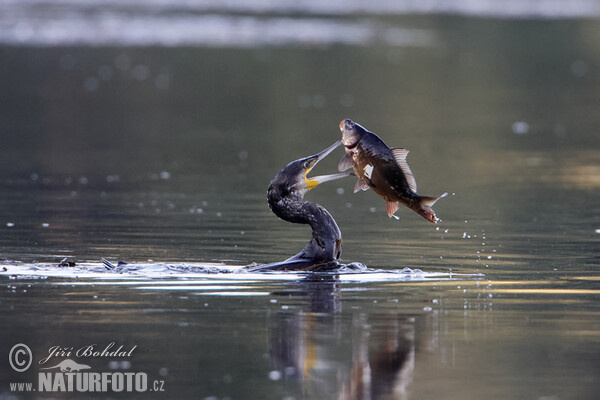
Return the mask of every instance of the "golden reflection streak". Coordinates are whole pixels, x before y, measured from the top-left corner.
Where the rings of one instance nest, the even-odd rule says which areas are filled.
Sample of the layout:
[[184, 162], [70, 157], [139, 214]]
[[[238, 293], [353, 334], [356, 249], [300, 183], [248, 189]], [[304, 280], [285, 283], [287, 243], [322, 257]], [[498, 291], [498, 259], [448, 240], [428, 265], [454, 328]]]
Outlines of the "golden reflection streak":
[[576, 276], [574, 277], [568, 277], [562, 278], [560, 279], [569, 280], [576, 280], [595, 281], [600, 281], [600, 276]]
[[554, 289], [550, 288], [544, 289], [530, 288], [528, 289], [490, 289], [485, 291], [488, 293], [502, 293], [527, 294], [600, 294], [600, 289]]

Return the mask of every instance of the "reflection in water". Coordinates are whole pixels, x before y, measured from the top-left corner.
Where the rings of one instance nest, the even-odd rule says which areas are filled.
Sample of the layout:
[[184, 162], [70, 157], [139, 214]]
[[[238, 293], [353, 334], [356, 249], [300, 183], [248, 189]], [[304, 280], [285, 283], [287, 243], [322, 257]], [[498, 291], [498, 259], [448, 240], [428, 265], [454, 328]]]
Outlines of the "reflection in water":
[[314, 275], [303, 280], [300, 292], [288, 293], [284, 292], [274, 293], [281, 295], [306, 295], [309, 300], [308, 310], [281, 311], [271, 315], [269, 322], [269, 354], [273, 368], [287, 380], [295, 382], [305, 396], [317, 398], [328, 398], [374, 400], [390, 397], [401, 400], [409, 398], [407, 389], [413, 378], [415, 358], [415, 316], [395, 314], [381, 314], [353, 313], [350, 322], [342, 320], [339, 283], [338, 277]]

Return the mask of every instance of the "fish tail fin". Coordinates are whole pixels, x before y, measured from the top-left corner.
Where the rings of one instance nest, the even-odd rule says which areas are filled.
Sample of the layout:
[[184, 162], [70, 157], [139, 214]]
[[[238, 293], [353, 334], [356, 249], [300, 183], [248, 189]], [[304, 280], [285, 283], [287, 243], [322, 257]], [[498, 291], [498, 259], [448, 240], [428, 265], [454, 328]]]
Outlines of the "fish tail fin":
[[444, 193], [438, 197], [434, 197], [422, 196], [419, 200], [418, 206], [416, 207], [415, 211], [432, 223], [436, 223], [440, 220], [436, 216], [434, 211], [432, 207], [438, 200], [448, 195], [448, 193]]

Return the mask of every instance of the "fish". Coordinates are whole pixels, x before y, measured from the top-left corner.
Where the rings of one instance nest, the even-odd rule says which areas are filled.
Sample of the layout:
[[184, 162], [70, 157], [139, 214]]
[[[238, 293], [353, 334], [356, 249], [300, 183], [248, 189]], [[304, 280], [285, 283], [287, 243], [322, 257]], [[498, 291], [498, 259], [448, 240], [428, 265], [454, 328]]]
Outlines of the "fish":
[[390, 148], [376, 135], [350, 119], [345, 119], [340, 122], [339, 127], [342, 134], [342, 143], [346, 152], [338, 165], [338, 170], [342, 172], [352, 168], [357, 180], [354, 189], [354, 193], [371, 189], [386, 201], [386, 208], [388, 217], [396, 217], [395, 214], [401, 204], [413, 210], [430, 222], [435, 223], [439, 221], [432, 207], [441, 198], [447, 196], [447, 192], [437, 197], [417, 195], [417, 183], [406, 160], [409, 150], [402, 148]]

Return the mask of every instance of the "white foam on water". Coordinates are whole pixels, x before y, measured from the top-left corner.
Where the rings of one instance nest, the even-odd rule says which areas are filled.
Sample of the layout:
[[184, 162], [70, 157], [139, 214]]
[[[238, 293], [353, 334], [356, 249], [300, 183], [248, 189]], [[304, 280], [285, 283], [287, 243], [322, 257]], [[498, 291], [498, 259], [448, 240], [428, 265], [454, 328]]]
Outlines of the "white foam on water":
[[124, 264], [110, 270], [102, 263], [87, 262], [79, 263], [72, 267], [60, 266], [56, 264], [40, 263], [31, 264], [16, 262], [5, 262], [0, 264], [5, 270], [0, 270], [0, 276], [7, 276], [11, 279], [36, 279], [59, 278], [72, 279], [67, 282], [59, 281], [54, 283], [61, 285], [129, 285], [144, 288], [169, 287], [175, 290], [190, 287], [206, 290], [210, 287], [221, 289], [232, 282], [239, 284], [248, 284], [259, 281], [291, 281], [304, 279], [311, 276], [334, 276], [341, 282], [417, 281], [474, 278], [484, 276], [480, 274], [459, 274], [444, 272], [427, 272], [417, 269], [374, 269], [363, 267], [359, 268], [352, 264], [335, 272], [321, 273], [288, 271], [282, 272], [248, 272], [246, 266], [217, 263], [140, 263]]

